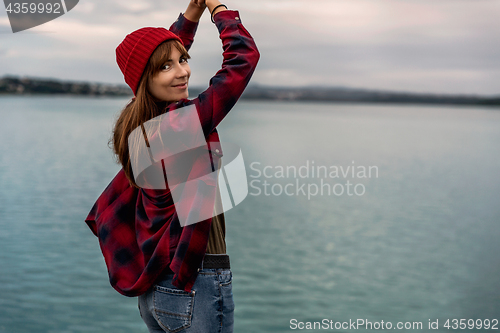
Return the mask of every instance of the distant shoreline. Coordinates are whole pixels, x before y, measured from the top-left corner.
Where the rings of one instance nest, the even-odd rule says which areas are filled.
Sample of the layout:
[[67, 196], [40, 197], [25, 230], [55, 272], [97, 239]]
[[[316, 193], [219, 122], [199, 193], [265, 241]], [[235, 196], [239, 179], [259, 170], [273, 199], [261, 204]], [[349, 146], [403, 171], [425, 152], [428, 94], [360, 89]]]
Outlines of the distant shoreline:
[[[442, 105], [467, 105], [500, 106], [500, 94], [495, 96], [436, 94], [367, 90], [369, 89], [315, 87], [276, 87], [256, 85], [250, 85], [245, 91], [241, 98], [247, 100], [302, 101], [372, 103], [421, 104]], [[119, 85], [46, 79], [9, 76], [0, 77], [0, 95], [42, 95], [102, 97], [132, 97], [130, 89], [127, 85]], [[196, 96], [206, 88], [190, 87], [190, 95]]]

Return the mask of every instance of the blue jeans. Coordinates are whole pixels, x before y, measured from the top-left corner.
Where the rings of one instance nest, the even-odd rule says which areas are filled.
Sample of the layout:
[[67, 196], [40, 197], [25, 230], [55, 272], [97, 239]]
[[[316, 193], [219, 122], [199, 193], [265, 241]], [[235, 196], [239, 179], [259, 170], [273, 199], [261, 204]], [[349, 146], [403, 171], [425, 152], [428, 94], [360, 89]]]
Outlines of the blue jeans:
[[163, 279], [155, 285], [147, 292], [139, 297], [139, 311], [150, 332], [193, 333], [232, 333], [234, 322], [234, 305], [232, 289], [232, 273], [230, 269], [220, 269], [201, 269], [190, 293], [181, 290], [172, 285], [173, 274], [165, 275]]

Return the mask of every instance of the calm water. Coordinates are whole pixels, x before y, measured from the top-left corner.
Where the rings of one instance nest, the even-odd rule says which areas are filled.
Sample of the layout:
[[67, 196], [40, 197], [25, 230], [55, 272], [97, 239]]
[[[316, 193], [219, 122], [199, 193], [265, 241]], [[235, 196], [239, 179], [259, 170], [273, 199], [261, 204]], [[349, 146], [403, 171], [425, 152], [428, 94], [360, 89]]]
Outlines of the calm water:
[[[326, 319], [340, 322], [361, 319], [377, 322], [422, 322], [425, 332], [429, 321], [439, 320], [439, 331], [450, 331], [442, 327], [446, 319], [500, 319], [500, 242], [500, 110], [480, 108], [259, 102], [240, 102], [219, 127], [221, 139], [241, 145], [251, 186], [244, 202], [227, 213], [227, 248], [232, 260], [235, 309], [235, 332], [289, 332], [291, 319], [303, 322]], [[147, 332], [138, 314], [136, 298], [123, 297], [110, 287], [97, 240], [84, 223], [84, 219], [98, 196], [119, 169], [107, 145], [112, 125], [118, 110], [127, 102], [122, 99], [99, 99], [28, 97], [0, 97], [0, 332]], [[304, 175], [307, 165], [324, 166], [329, 173], [320, 177], [280, 174], [280, 169], [302, 169]], [[356, 172], [371, 166], [372, 174], [364, 178]], [[330, 173], [350, 167], [346, 175]], [[323, 183], [324, 192], [313, 195]], [[334, 187], [336, 194], [326, 192]], [[267, 165], [266, 177], [261, 173]]]

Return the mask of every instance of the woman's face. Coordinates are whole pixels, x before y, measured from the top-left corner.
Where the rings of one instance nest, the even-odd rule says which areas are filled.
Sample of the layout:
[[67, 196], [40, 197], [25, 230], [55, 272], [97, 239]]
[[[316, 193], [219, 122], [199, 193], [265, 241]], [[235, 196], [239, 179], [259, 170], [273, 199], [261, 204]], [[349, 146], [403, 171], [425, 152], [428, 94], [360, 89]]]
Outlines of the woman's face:
[[182, 56], [180, 52], [174, 47], [172, 47], [171, 55], [163, 68], [155, 75], [149, 78], [148, 83], [149, 90], [155, 99], [161, 101], [165, 101], [169, 103], [178, 101], [184, 98], [188, 98], [188, 82], [191, 72], [189, 65], [186, 58]]

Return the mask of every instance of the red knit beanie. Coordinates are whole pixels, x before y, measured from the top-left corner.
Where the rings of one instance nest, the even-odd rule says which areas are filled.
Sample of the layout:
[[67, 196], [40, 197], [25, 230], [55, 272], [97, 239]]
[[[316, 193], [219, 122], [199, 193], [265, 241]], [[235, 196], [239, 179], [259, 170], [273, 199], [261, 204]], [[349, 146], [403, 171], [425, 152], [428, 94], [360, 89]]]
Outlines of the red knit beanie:
[[126, 82], [130, 87], [135, 95], [143, 72], [151, 55], [158, 46], [164, 41], [174, 39], [182, 43], [181, 39], [176, 35], [170, 31], [164, 28], [145, 27], [128, 34], [116, 49], [116, 58], [118, 65], [124, 76]]

